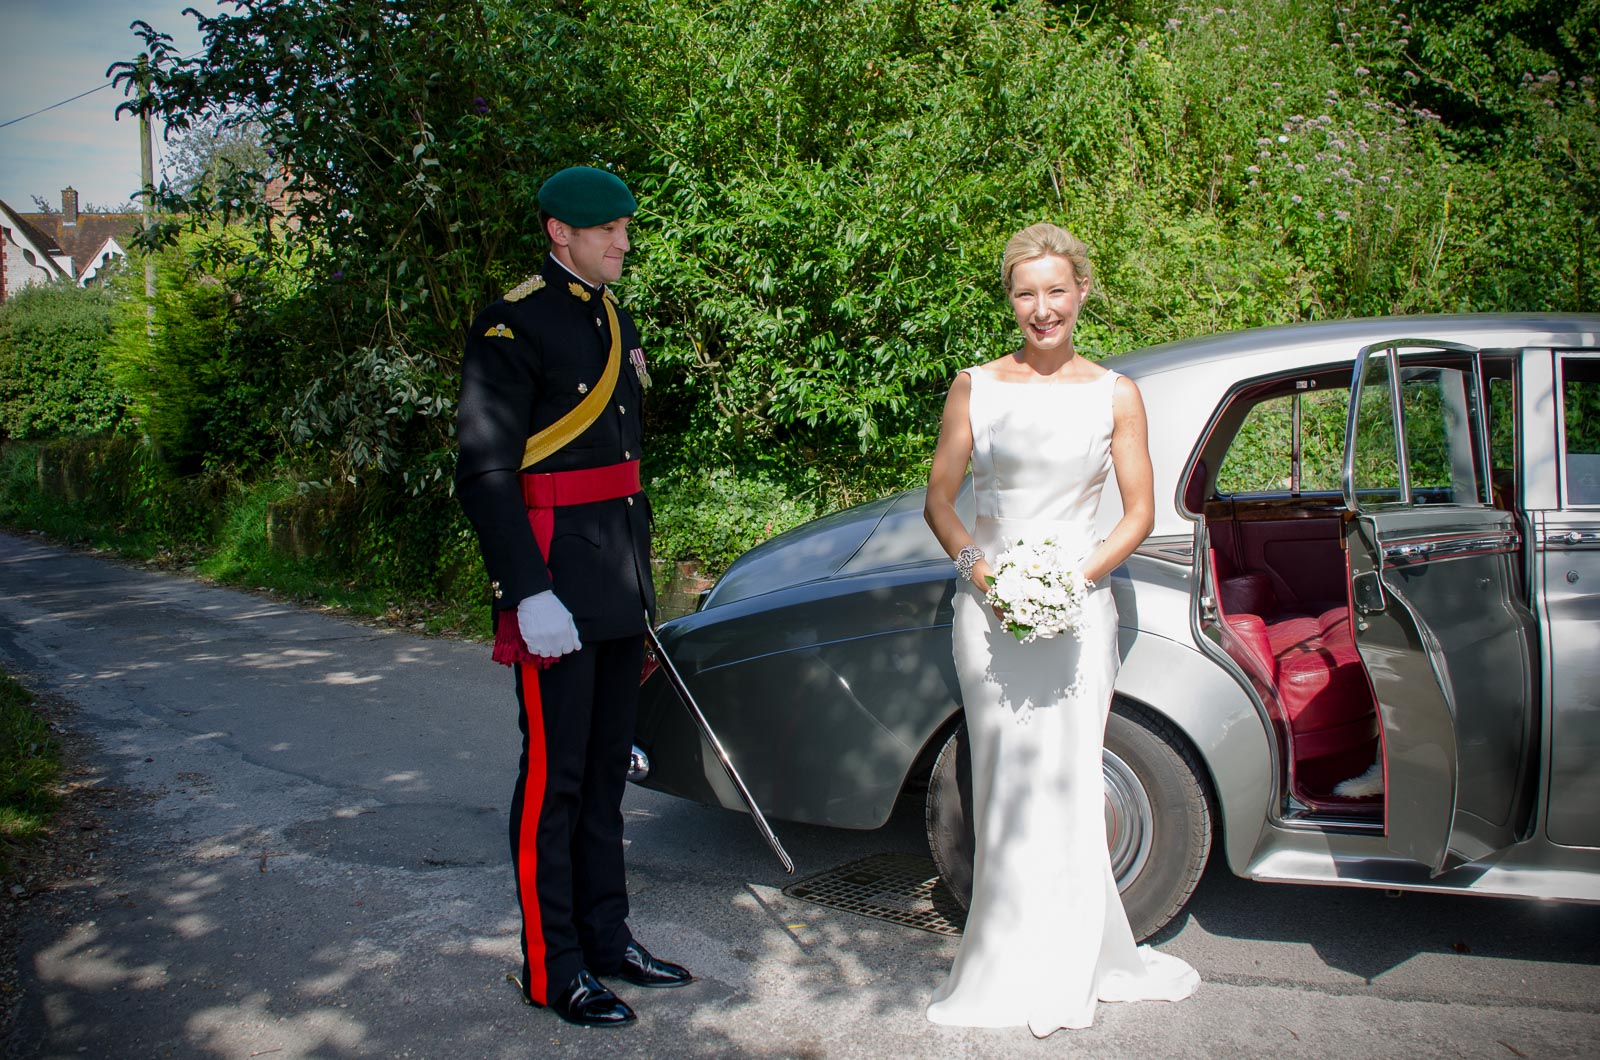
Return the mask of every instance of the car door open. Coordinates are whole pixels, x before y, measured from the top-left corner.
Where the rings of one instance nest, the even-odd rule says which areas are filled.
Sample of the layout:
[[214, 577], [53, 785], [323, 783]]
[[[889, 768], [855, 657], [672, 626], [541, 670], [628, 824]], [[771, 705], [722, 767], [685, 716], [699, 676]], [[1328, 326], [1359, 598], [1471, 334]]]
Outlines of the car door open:
[[1515, 514], [1493, 507], [1479, 351], [1451, 343], [1404, 339], [1363, 348], [1353, 376], [1342, 480], [1346, 510], [1344, 530], [1354, 637], [1380, 709], [1386, 784], [1385, 829], [1390, 850], [1427, 865], [1433, 876], [1493, 853], [1522, 837], [1528, 814], [1528, 774], [1534, 749], [1533, 621], [1520, 587], [1522, 536]]

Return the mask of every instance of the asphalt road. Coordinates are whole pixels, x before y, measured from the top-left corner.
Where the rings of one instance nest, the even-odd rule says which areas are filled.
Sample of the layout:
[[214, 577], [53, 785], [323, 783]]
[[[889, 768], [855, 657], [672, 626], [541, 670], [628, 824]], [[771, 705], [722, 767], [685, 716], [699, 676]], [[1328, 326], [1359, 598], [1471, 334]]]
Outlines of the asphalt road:
[[[1203, 988], [1184, 1003], [1101, 1007], [1096, 1027], [1035, 1042], [1025, 1031], [952, 1030], [928, 1025], [921, 1012], [954, 953], [954, 939], [803, 902], [783, 894], [788, 878], [744, 816], [631, 789], [626, 804], [634, 933], [657, 954], [689, 964], [700, 981], [680, 991], [622, 990], [642, 1018], [626, 1030], [583, 1031], [521, 1004], [503, 976], [517, 965], [515, 912], [503, 838], [518, 741], [508, 672], [488, 662], [487, 647], [376, 629], [266, 599], [0, 534], [0, 661], [33, 685], [76, 704], [75, 726], [92, 737], [99, 784], [123, 793], [105, 812], [93, 869], [53, 893], [28, 895], [20, 949], [23, 996], [6, 1046], [22, 1057], [262, 1057], [790, 1056], [807, 1057], [1030, 1056], [1589, 1057], [1600, 1051], [1600, 908], [1247, 883], [1215, 861], [1187, 913], [1156, 941], [1200, 970]], [[802, 878], [881, 851], [925, 853], [916, 806], [908, 806], [882, 831], [858, 834], [778, 824]]]

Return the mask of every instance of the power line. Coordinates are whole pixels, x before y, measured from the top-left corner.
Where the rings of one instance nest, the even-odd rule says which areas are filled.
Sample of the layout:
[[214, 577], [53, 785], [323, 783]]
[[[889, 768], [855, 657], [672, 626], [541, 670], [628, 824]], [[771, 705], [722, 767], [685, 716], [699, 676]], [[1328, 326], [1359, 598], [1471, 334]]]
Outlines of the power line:
[[[57, 102], [25, 115], [0, 123], [0, 130], [30, 118], [60, 107], [112, 86], [115, 82], [108, 80], [100, 85], [63, 100]], [[203, 49], [179, 57], [180, 60], [186, 60], [200, 54]]]
[[112, 82], [108, 81], [98, 86], [25, 115], [0, 123], [0, 130], [27, 119], [57, 108], [109, 87], [112, 87]]

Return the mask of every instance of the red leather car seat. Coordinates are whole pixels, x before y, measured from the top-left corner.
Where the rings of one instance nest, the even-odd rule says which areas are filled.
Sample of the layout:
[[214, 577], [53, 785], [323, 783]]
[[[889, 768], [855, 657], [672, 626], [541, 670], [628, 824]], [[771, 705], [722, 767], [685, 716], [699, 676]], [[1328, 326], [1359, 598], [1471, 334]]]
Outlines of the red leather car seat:
[[1289, 730], [1295, 787], [1302, 797], [1324, 798], [1339, 781], [1361, 773], [1376, 758], [1379, 724], [1371, 689], [1353, 639], [1347, 606], [1338, 603], [1310, 613], [1283, 610], [1266, 574], [1247, 572], [1231, 574], [1218, 580], [1219, 608], [1232, 636], [1224, 646], [1260, 680], [1274, 690]]

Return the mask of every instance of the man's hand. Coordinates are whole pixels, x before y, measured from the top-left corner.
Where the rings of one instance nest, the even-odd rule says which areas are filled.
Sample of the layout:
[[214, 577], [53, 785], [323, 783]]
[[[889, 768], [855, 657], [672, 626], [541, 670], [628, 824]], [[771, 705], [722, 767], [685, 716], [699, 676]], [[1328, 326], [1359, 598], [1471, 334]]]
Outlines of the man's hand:
[[553, 592], [548, 590], [521, 600], [517, 608], [519, 630], [528, 651], [535, 656], [554, 658], [581, 649], [581, 643], [571, 615]]

